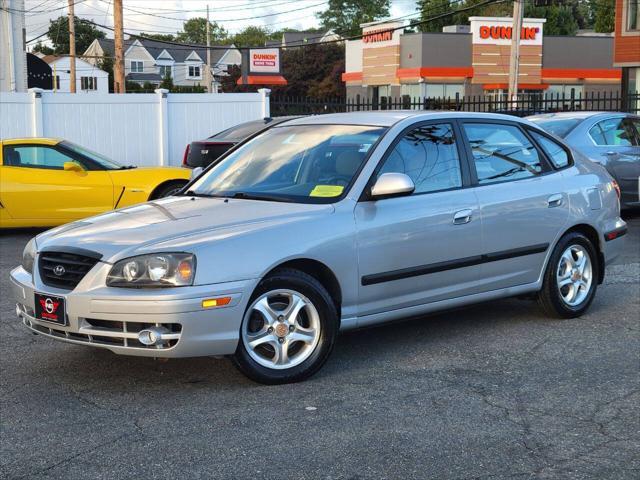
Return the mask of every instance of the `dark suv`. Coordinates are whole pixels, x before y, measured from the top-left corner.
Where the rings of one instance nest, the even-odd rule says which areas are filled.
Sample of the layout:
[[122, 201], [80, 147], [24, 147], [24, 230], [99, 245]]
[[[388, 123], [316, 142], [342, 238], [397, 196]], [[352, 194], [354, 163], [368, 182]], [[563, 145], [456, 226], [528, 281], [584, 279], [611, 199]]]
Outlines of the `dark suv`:
[[200, 167], [205, 168], [227, 151], [237, 144], [252, 136], [265, 130], [271, 127], [292, 119], [299, 118], [299, 116], [281, 116], [283, 117], [272, 118], [268, 117], [263, 119], [242, 123], [228, 129], [222, 131], [204, 140], [199, 141], [195, 141], [187, 145], [183, 158], [183, 167], [192, 168]]

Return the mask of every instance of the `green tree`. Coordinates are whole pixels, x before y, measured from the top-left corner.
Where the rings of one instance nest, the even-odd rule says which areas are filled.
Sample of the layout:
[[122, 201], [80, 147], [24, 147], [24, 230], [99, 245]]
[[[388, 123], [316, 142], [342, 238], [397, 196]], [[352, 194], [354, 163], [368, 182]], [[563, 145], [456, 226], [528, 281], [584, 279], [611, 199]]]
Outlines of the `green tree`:
[[141, 32], [140, 37], [148, 38], [161, 41], [176, 41], [176, 36], [171, 34], [167, 34], [147, 33], [142, 33]]
[[[47, 34], [52, 46], [51, 53], [56, 54], [69, 54], [69, 39], [68, 16], [61, 16], [54, 20], [51, 20]], [[96, 28], [92, 23], [76, 16], [74, 18], [76, 49], [77, 54], [83, 53], [96, 38], [105, 38], [105, 33]], [[44, 53], [46, 52], [42, 50], [38, 50]]]
[[174, 89], [174, 83], [172, 78], [170, 74], [168, 72], [163, 79], [158, 88], [162, 88], [170, 90], [170, 91]]
[[[445, 12], [449, 12], [452, 6], [451, 5], [450, 0], [418, 0], [416, 9], [420, 12], [420, 20], [425, 21]], [[451, 24], [451, 17], [443, 17], [445, 18], [435, 19], [418, 25], [418, 30], [422, 32], [440, 32], [444, 26]]]
[[333, 30], [338, 34], [344, 36], [351, 36], [360, 34], [361, 30], [360, 24], [383, 19], [389, 16], [390, 0], [329, 0], [328, 5], [326, 10], [318, 14], [323, 30]]
[[[200, 17], [195, 17], [184, 22], [182, 31], [177, 33], [176, 39], [181, 42], [204, 45], [206, 44], [206, 28], [207, 22], [206, 18]], [[229, 38], [228, 33], [223, 27], [214, 22], [210, 22], [210, 34], [211, 44], [215, 45], [228, 43]]]
[[271, 40], [274, 39], [274, 33], [269, 32], [266, 28], [257, 26], [248, 26], [231, 37], [231, 42], [237, 47], [263, 46], [267, 40]]
[[113, 94], [114, 84], [114, 74], [113, 70], [114, 64], [114, 59], [108, 56], [104, 56], [98, 63], [98, 67], [102, 70], [108, 72], [108, 82], [109, 92]]
[[591, 7], [593, 14], [594, 28], [596, 32], [607, 33], [613, 32], [615, 28], [615, 0], [591, 0]]

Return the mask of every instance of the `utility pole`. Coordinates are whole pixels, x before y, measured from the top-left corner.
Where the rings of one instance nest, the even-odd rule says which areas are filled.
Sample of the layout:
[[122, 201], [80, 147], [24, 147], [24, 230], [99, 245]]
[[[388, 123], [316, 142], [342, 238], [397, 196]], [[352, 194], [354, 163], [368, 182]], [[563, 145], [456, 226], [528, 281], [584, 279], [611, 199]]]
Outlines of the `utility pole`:
[[523, 0], [514, 0], [513, 7], [513, 11], [510, 59], [509, 72], [509, 87], [508, 96], [512, 106], [515, 108], [517, 99], [518, 87], [520, 48], [520, 43], [523, 20]]
[[205, 79], [207, 83], [207, 92], [212, 94], [212, 83], [211, 66], [210, 33], [209, 9], [209, 5], [207, 5], [206, 42], [207, 46], [206, 59], [207, 60], [206, 69]]
[[69, 44], [70, 78], [70, 93], [76, 93], [76, 66], [75, 59], [76, 55], [75, 40], [75, 27], [74, 8], [74, 4], [75, 0], [68, 0], [68, 14], [69, 36]]
[[125, 93], [124, 56], [124, 44], [123, 21], [123, 5], [122, 0], [114, 0], [113, 9], [114, 7], [114, 48], [115, 52], [114, 71], [114, 93]]

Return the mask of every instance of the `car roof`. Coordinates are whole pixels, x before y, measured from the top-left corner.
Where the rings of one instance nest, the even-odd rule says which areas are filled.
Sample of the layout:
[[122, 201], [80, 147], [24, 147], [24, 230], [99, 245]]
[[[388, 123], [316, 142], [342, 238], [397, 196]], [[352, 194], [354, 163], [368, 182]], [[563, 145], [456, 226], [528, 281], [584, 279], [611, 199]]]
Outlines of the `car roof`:
[[528, 120], [555, 119], [570, 119], [583, 120], [598, 117], [624, 116], [628, 114], [621, 112], [588, 111], [587, 111], [580, 111], [576, 112], [562, 112], [550, 113], [534, 115], [526, 117]]
[[509, 115], [488, 113], [477, 113], [453, 111], [399, 110], [391, 110], [389, 111], [371, 111], [338, 113], [308, 116], [293, 120], [287, 122], [287, 126], [294, 125], [344, 124], [345, 125], [363, 125], [389, 127], [399, 122], [408, 118], [414, 117], [418, 120], [434, 120], [455, 118], [484, 119], [490, 119], [514, 121], [518, 121], [522, 122], [522, 119]]
[[3, 139], [2, 142], [5, 145], [28, 144], [51, 145], [56, 145], [64, 140], [57, 138], [46, 138], [42, 137], [38, 138], [32, 137], [25, 138], [21, 138]]

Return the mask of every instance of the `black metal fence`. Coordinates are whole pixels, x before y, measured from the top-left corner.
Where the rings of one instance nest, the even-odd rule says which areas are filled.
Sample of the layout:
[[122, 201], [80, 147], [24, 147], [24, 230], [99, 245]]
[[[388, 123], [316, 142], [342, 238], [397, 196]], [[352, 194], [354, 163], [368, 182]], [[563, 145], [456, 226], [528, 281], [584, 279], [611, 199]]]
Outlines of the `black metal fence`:
[[437, 110], [504, 113], [519, 116], [566, 111], [621, 111], [635, 113], [640, 113], [640, 93], [622, 95], [618, 92], [591, 92], [587, 95], [567, 96], [559, 94], [539, 95], [520, 95], [516, 101], [508, 101], [505, 96], [460, 96], [445, 98], [420, 98], [407, 96], [395, 97], [383, 97], [379, 99], [362, 98], [358, 96], [351, 98], [336, 98], [322, 99], [299, 97], [284, 97], [272, 96], [270, 102], [271, 116], [299, 115], [378, 110]]

